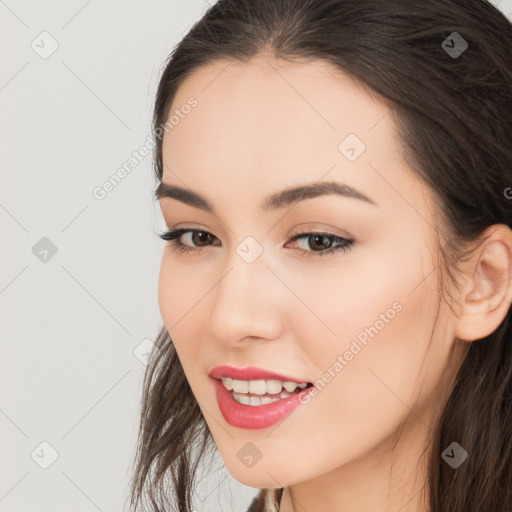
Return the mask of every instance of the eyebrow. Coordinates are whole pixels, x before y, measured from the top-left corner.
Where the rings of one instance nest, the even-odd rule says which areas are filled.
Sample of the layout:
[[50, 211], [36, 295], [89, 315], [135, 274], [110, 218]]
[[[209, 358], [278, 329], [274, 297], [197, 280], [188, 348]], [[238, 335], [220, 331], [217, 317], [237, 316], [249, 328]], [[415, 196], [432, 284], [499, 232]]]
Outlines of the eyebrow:
[[[354, 188], [345, 184], [332, 181], [326, 182], [319, 182], [286, 189], [271, 195], [263, 201], [262, 208], [265, 211], [273, 211], [299, 202], [306, 199], [327, 195], [337, 194], [344, 197], [357, 199], [366, 202], [370, 204], [377, 205], [375, 202]], [[215, 213], [212, 205], [203, 197], [197, 193], [190, 190], [160, 182], [153, 196], [158, 200], [162, 198], [172, 198], [191, 206], [195, 207], [210, 213]]]

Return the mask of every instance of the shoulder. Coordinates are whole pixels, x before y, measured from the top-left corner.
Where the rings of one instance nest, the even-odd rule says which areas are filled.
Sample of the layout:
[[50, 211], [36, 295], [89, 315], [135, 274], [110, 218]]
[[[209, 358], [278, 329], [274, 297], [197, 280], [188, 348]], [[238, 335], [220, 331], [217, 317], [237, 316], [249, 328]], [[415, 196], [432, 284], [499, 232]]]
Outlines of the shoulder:
[[[264, 512], [265, 508], [265, 497], [267, 489], [260, 489], [259, 493], [255, 496], [249, 506], [246, 512]], [[283, 491], [283, 487], [276, 490], [275, 498], [279, 504], [280, 502]]]
[[265, 489], [261, 489], [259, 493], [255, 496], [249, 506], [249, 507], [246, 512], [263, 512], [264, 510], [264, 501]]

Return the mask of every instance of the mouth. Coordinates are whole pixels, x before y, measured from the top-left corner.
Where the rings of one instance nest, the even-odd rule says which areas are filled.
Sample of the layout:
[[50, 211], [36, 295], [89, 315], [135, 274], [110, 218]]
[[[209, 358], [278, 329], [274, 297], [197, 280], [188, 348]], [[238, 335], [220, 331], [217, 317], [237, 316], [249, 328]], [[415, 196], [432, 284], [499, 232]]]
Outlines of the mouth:
[[246, 429], [259, 429], [269, 427], [283, 420], [297, 408], [308, 402], [307, 396], [313, 389], [313, 384], [308, 382], [280, 381], [276, 379], [260, 379], [251, 381], [236, 379], [230, 377], [216, 378], [211, 377], [218, 405], [221, 412], [226, 422], [233, 426]]
[[306, 379], [296, 378], [254, 367], [238, 368], [224, 365], [211, 368], [208, 372], [213, 384], [219, 408], [225, 420], [233, 426], [248, 429], [257, 429], [269, 427], [282, 420], [297, 408], [309, 402], [308, 395], [315, 390], [313, 384]]

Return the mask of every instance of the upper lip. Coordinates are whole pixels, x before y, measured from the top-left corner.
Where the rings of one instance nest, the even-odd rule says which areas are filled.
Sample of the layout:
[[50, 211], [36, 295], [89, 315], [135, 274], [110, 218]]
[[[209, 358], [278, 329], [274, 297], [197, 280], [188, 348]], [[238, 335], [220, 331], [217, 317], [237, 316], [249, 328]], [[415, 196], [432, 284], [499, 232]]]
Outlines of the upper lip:
[[216, 379], [221, 379], [225, 377], [240, 380], [279, 380], [285, 382], [308, 383], [308, 381], [295, 378], [272, 372], [255, 367], [236, 368], [231, 366], [224, 365], [222, 366], [217, 366], [210, 369], [208, 373], [212, 377]]

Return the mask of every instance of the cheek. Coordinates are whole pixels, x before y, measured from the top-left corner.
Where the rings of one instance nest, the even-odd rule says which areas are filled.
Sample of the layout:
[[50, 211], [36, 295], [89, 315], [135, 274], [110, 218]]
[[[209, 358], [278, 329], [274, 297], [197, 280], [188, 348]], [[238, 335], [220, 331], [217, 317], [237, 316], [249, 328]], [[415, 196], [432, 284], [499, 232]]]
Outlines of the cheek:
[[[208, 287], [191, 265], [178, 264], [174, 258], [164, 252], [161, 264], [158, 285], [158, 299], [160, 311], [164, 324], [172, 339], [180, 357], [196, 348], [193, 343], [194, 338], [199, 341], [200, 337], [195, 335], [194, 328], [201, 324], [197, 320], [200, 313], [200, 306], [201, 300], [208, 291]], [[166, 247], [165, 251], [170, 250]]]
[[176, 292], [178, 284], [176, 281], [177, 275], [172, 272], [172, 267], [165, 252], [169, 249], [165, 248], [160, 267], [158, 286], [158, 299], [161, 316], [168, 331], [171, 333], [171, 328], [176, 322], [178, 318], [176, 313], [177, 300], [177, 296]]
[[[340, 433], [340, 419], [347, 419], [341, 423], [341, 431], [351, 440], [366, 430], [370, 439], [379, 437], [374, 430], [387, 428], [390, 433], [418, 400], [418, 390], [422, 377], [421, 373], [437, 307], [435, 274], [428, 275], [432, 268], [428, 254], [409, 248], [387, 254], [383, 251], [359, 252], [357, 259], [346, 259], [346, 266], [340, 266], [338, 274], [331, 269], [323, 269], [298, 280], [295, 289], [312, 311], [296, 315], [298, 322], [295, 328], [303, 352], [316, 372], [316, 383], [320, 391], [314, 399], [320, 417], [333, 419], [322, 427], [336, 436]], [[428, 394], [429, 389], [421, 389], [422, 393]], [[411, 247], [420, 247], [412, 242]]]
[[202, 353], [201, 340], [205, 340], [204, 327], [201, 321], [205, 317], [204, 304], [204, 298], [210, 287], [192, 265], [177, 264], [176, 259], [164, 253], [161, 264], [158, 286], [158, 298], [161, 316], [165, 326], [173, 342], [186, 377], [194, 395], [201, 406], [202, 397], [211, 395], [211, 389], [207, 386], [206, 369], [200, 364], [205, 361]]
[[176, 257], [171, 253], [171, 249], [166, 246], [161, 262], [158, 285], [158, 298], [161, 315], [167, 327], [171, 327], [180, 323], [186, 322], [189, 315], [194, 315], [194, 310], [193, 305], [196, 304], [207, 291], [207, 286], [201, 278], [197, 271], [197, 267], [192, 264], [184, 264], [178, 261]]
[[[421, 331], [425, 327], [418, 324], [424, 319], [430, 319], [434, 311], [429, 303], [436, 297], [432, 284], [436, 281], [434, 274], [428, 275], [432, 268], [427, 251], [418, 251], [419, 241], [409, 241], [412, 248], [402, 247], [396, 248], [395, 243], [383, 238], [381, 243], [355, 249], [353, 254], [342, 255], [337, 266], [312, 265], [307, 269], [292, 266], [280, 268], [279, 272], [286, 283], [292, 283], [293, 294], [281, 304], [282, 315], [290, 315], [294, 331], [304, 350], [316, 354], [330, 354], [349, 349], [352, 341], [357, 338], [362, 346], [369, 345], [371, 340], [387, 339], [386, 347], [392, 350], [398, 349], [409, 335], [410, 328]], [[390, 336], [393, 327], [396, 331]]]

